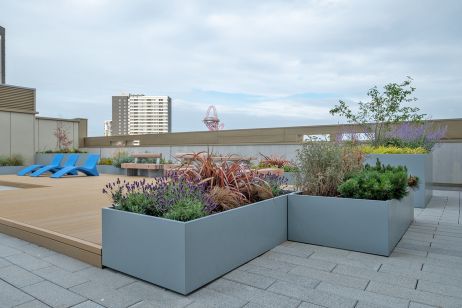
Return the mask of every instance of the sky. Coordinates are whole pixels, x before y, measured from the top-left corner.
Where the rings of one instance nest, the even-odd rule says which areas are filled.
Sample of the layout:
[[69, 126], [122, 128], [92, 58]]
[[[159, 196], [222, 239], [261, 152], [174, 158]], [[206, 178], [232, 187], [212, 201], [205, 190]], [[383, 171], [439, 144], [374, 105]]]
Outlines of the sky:
[[329, 124], [344, 123], [344, 119], [331, 116], [328, 111], [342, 98], [354, 106], [359, 100], [367, 100], [366, 91], [374, 85], [381, 87], [388, 83], [404, 81], [407, 75], [412, 77], [418, 101], [413, 103], [432, 118], [462, 118], [462, 1], [458, 0], [360, 0], [251, 1], [241, 0], [228, 1], [68, 0], [61, 1], [35, 0], [0, 0], [0, 25], [6, 28], [6, 80], [8, 84], [37, 88], [37, 109], [40, 116], [89, 119], [89, 136], [103, 136], [103, 121], [111, 118], [111, 96], [123, 93], [140, 93], [148, 95], [167, 95], [173, 98], [173, 132], [206, 130], [202, 120], [209, 105], [214, 104], [225, 129]]

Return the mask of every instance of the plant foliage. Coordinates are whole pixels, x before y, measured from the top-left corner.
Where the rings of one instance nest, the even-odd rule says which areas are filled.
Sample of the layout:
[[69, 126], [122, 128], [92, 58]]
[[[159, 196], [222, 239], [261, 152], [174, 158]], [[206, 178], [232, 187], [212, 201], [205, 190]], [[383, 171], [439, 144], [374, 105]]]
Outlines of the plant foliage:
[[304, 194], [322, 196], [338, 196], [337, 188], [349, 173], [363, 169], [363, 155], [356, 147], [343, 143], [324, 141], [314, 138], [303, 144], [297, 152], [297, 166], [299, 171], [296, 175], [296, 187]]
[[378, 146], [364, 145], [359, 147], [360, 150], [365, 154], [425, 154], [429, 151], [424, 148], [420, 147], [414, 148], [407, 147], [389, 146]]
[[153, 182], [148, 182], [144, 179], [140, 181], [128, 182], [119, 180], [109, 183], [103, 188], [103, 193], [108, 195], [114, 208], [121, 210], [183, 221], [187, 221], [211, 214], [231, 209], [253, 202], [264, 200], [285, 193], [280, 186], [285, 184], [285, 179], [276, 175], [261, 175], [252, 170], [245, 164], [238, 162], [230, 163], [226, 161], [215, 162], [209, 154], [205, 155], [201, 154], [196, 156], [191, 165], [184, 165], [171, 172], [168, 177], [157, 179]]
[[338, 188], [341, 197], [361, 199], [380, 200], [402, 199], [408, 192], [408, 177], [406, 167], [400, 166], [395, 167], [382, 165], [378, 159], [375, 166], [366, 165], [363, 170], [350, 174], [342, 184]]
[[353, 111], [344, 100], [340, 100], [338, 105], [329, 111], [333, 115], [339, 115], [345, 117], [349, 123], [353, 123], [361, 125], [367, 133], [369, 133], [374, 145], [379, 145], [389, 130], [392, 124], [394, 124], [406, 121], [419, 122], [425, 117], [425, 114], [419, 114], [420, 109], [416, 107], [405, 106], [404, 104], [413, 102], [418, 99], [412, 96], [415, 89], [411, 84], [413, 79], [409, 77], [400, 84], [395, 83], [391, 83], [384, 86], [384, 91], [380, 92], [376, 85], [366, 93], [370, 98], [370, 102], [359, 102], [359, 111]]
[[0, 156], [0, 166], [22, 166], [24, 163], [24, 161], [21, 155], [17, 154], [14, 154], [10, 156]]

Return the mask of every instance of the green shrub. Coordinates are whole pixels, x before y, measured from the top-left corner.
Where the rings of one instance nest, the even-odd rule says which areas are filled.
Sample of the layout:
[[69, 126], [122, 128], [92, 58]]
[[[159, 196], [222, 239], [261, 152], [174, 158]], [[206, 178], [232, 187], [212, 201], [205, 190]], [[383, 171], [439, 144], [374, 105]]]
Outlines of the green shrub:
[[44, 153], [48, 154], [55, 153], [87, 153], [87, 151], [85, 151], [75, 148], [62, 148], [64, 149], [46, 150], [42, 152], [38, 152], [40, 153]]
[[283, 166], [284, 173], [285, 172], [298, 172], [298, 168], [296, 166], [290, 165], [287, 165]]
[[361, 147], [360, 145], [360, 150], [365, 154], [427, 154], [428, 152], [429, 151], [424, 148], [420, 147], [415, 148], [405, 147], [400, 147], [388, 145], [386, 146], [380, 146], [362, 145]]
[[338, 196], [337, 188], [344, 180], [346, 175], [354, 171], [363, 169], [363, 158], [362, 154], [357, 148], [344, 143], [330, 142], [313, 139], [308, 142], [304, 143], [301, 148], [297, 152], [297, 158], [296, 165], [299, 171], [296, 174], [296, 188], [306, 195], [329, 196]]
[[351, 174], [338, 188], [341, 197], [360, 199], [381, 200], [401, 199], [408, 194], [408, 177], [406, 167], [401, 166], [393, 167], [389, 165], [383, 166], [377, 158], [377, 162], [375, 166], [366, 165], [364, 169], [358, 172]]
[[131, 212], [144, 214], [146, 213], [146, 209], [150, 208], [153, 204], [154, 203], [153, 199], [146, 195], [140, 192], [133, 192], [135, 193], [127, 194], [126, 198], [121, 199], [117, 207], [116, 206], [117, 209]]
[[101, 158], [98, 164], [101, 165], [112, 165], [113, 162], [112, 158]]
[[181, 221], [188, 221], [196, 219], [207, 215], [207, 214], [204, 208], [204, 204], [198, 199], [190, 198], [181, 199], [176, 203], [164, 214], [164, 218]]
[[18, 154], [14, 154], [10, 156], [0, 156], [0, 166], [22, 166], [24, 163], [22, 156]]
[[134, 158], [129, 155], [130, 154], [124, 151], [120, 151], [114, 155], [112, 159], [112, 165], [119, 168], [121, 167], [121, 164], [126, 163], [130, 163], [134, 162]]

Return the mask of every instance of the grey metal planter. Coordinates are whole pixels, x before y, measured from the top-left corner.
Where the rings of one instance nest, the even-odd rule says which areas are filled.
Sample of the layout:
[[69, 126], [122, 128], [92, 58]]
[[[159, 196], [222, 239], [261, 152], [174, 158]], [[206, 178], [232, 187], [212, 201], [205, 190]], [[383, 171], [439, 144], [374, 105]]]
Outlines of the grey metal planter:
[[370, 154], [366, 156], [364, 163], [375, 164], [377, 159], [378, 158], [382, 164], [396, 166], [401, 165], [406, 166], [409, 174], [419, 177], [419, 187], [415, 190], [414, 197], [414, 207], [419, 208], [425, 208], [430, 201], [433, 194], [432, 185], [433, 178], [432, 165], [432, 153], [427, 154]]
[[278, 197], [187, 222], [181, 222], [155, 217], [131, 213], [108, 208], [102, 209], [102, 265], [106, 266], [182, 294], [187, 294], [273, 248], [287, 239], [287, 196]]
[[400, 201], [396, 200], [383, 201], [328, 197], [293, 194], [288, 196], [288, 240], [349, 250], [389, 256], [396, 245], [408, 228], [413, 219], [412, 192]]
[[[35, 156], [35, 163], [37, 164], [41, 164], [46, 165], [50, 163], [56, 153], [36, 153]], [[87, 158], [89, 154], [90, 153], [75, 153], [79, 155], [79, 158], [77, 162], [77, 165], [83, 165]], [[69, 158], [67, 157], [73, 153], [65, 153], [64, 155], [63, 164]]]
[[112, 165], [98, 165], [97, 168], [99, 173], [106, 174], [121, 175], [125, 175], [126, 173], [127, 172], [123, 169], [116, 167]]
[[284, 175], [283, 175], [287, 180], [287, 184], [290, 185], [294, 185], [295, 183], [296, 172], [284, 172]]
[[0, 166], [0, 175], [4, 175], [15, 174], [24, 168], [26, 167], [24, 166]]

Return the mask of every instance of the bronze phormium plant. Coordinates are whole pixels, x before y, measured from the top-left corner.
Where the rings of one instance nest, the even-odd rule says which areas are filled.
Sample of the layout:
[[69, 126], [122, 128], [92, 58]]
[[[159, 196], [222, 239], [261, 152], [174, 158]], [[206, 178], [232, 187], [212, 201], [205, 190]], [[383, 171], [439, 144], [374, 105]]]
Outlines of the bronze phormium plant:
[[248, 165], [243, 161], [236, 161], [230, 162], [225, 160], [215, 161], [210, 153], [201, 152], [195, 154], [190, 164], [185, 164], [177, 168], [173, 171], [178, 176], [187, 180], [193, 183], [204, 184], [207, 191], [211, 191], [215, 187], [225, 188], [242, 198], [243, 204], [247, 204], [261, 200], [262, 190], [268, 190], [271, 195], [270, 186], [261, 178], [257, 172], [250, 169]]
[[355, 147], [344, 143], [324, 141], [317, 139], [312, 139], [307, 142], [303, 143], [301, 147], [297, 152], [297, 160], [296, 164], [299, 171], [296, 175], [296, 188], [306, 195], [329, 196], [339, 196], [337, 188], [344, 180], [347, 175], [363, 168], [363, 154]]

